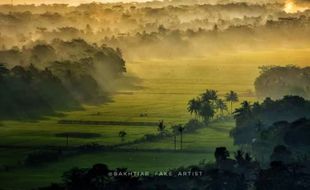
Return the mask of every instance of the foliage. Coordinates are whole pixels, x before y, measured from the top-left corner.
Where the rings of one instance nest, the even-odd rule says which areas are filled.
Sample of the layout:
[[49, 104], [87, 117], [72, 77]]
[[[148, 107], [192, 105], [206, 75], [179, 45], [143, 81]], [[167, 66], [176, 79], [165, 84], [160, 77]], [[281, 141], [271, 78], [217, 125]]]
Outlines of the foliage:
[[[261, 168], [258, 162], [252, 160], [250, 155], [239, 150], [236, 155], [236, 159], [229, 158], [229, 151], [224, 147], [218, 147], [215, 151], [215, 156], [218, 158], [216, 163], [202, 163], [198, 165], [193, 165], [186, 167], [182, 167], [168, 171], [169, 176], [161, 176], [141, 173], [140, 175], [125, 169], [118, 168], [114, 170], [109, 169], [105, 164], [96, 164], [91, 168], [82, 169], [80, 168], [74, 168], [64, 173], [62, 183], [52, 185], [41, 189], [50, 190], [57, 190], [72, 189], [76, 190], [83, 189], [101, 190], [110, 189], [152, 189], [155, 187], [159, 189], [184, 189], [235, 190], [247, 190], [255, 188], [261, 190], [289, 190], [293, 189], [304, 190], [310, 187], [309, 172], [309, 166], [303, 165], [308, 161], [284, 163], [280, 161], [276, 161], [270, 162], [270, 166], [264, 169]], [[301, 165], [305, 166], [302, 169]]]
[[[291, 159], [290, 157], [296, 157], [302, 155], [308, 155], [308, 147], [310, 146], [309, 137], [309, 119], [302, 118], [292, 122], [282, 121], [276, 122], [271, 125], [261, 129], [256, 132], [256, 139], [255, 143], [252, 143], [253, 147], [253, 152], [256, 152], [260, 154], [258, 150], [265, 146], [264, 151], [266, 154], [268, 151], [271, 152], [271, 150], [268, 150], [267, 147], [275, 147], [273, 151], [274, 155], [270, 160], [276, 160], [275, 158], [281, 157], [280, 161], [285, 162]], [[295, 150], [291, 153], [287, 152], [285, 146], [289, 146]], [[282, 146], [275, 146], [279, 144], [282, 144]], [[285, 154], [287, 156], [282, 156]]]
[[164, 124], [164, 121], [163, 120], [159, 122], [158, 127], [159, 128], [157, 128], [160, 134], [163, 134], [166, 130], [165, 131], [166, 127]]
[[[212, 90], [208, 90], [208, 89], [198, 97], [190, 100], [187, 105], [187, 109], [190, 114], [194, 114], [196, 118], [200, 118], [199, 117], [203, 119], [205, 123], [207, 123], [212, 119], [213, 119], [216, 114], [219, 114], [220, 117], [217, 118], [224, 118], [224, 111], [227, 111], [227, 105], [224, 101], [224, 100], [218, 97], [217, 92], [218, 91]], [[232, 103], [238, 101], [238, 94], [233, 91], [231, 91], [225, 95], [226, 101], [230, 102], [231, 104], [231, 111], [232, 109]]]
[[309, 86], [310, 82], [310, 67], [306, 67], [302, 68], [292, 65], [286, 66], [265, 66], [261, 68], [260, 76], [257, 77], [255, 81], [255, 86], [256, 92], [259, 97], [266, 97], [279, 98], [285, 95], [293, 95], [300, 96], [306, 98], [310, 98], [310, 90]]
[[[9, 7], [5, 5], [0, 6], [0, 23], [4, 24], [0, 31], [0, 47], [4, 48], [14, 46], [22, 47], [32, 43], [35, 38], [41, 41], [51, 41], [56, 38], [71, 40], [75, 38], [83, 38], [90, 42], [100, 44], [104, 43], [113, 47], [119, 47], [132, 58], [149, 57], [154, 58], [188, 56], [204, 56], [210, 52], [219, 52], [235, 50], [253, 49], [262, 47], [269, 48], [280, 48], [278, 44], [288, 44], [291, 49], [298, 48], [306, 48], [309, 42], [308, 15], [306, 11], [299, 15], [291, 15], [283, 12], [283, 6], [274, 1], [269, 3], [263, 2], [258, 3], [247, 1], [243, 2], [229, 1], [222, 3], [211, 3], [206, 0], [201, 1], [197, 0], [186, 1], [159, 1], [135, 4], [131, 3], [121, 4], [85, 4], [78, 6], [68, 6], [64, 4], [52, 5], [22, 5]], [[286, 32], [291, 28], [295, 28], [294, 32]], [[282, 18], [288, 18], [293, 17], [294, 20], [286, 20]], [[184, 18], [188, 18], [187, 22], [180, 22]], [[46, 53], [49, 49], [43, 49], [42, 53]], [[297, 35], [301, 37], [292, 41]], [[270, 15], [266, 19], [266, 12]], [[295, 2], [305, 2], [301, 0]], [[34, 2], [34, 0], [26, 2]]]
[[230, 112], [231, 111], [232, 114], [233, 110], [232, 105], [234, 102], [238, 102], [239, 101], [238, 94], [236, 92], [232, 91], [228, 92], [225, 96], [226, 101], [230, 102], [231, 108]]
[[187, 109], [191, 114], [195, 114], [196, 118], [198, 116], [202, 118], [205, 123], [207, 123], [215, 116], [216, 112], [216, 111], [220, 111], [220, 112], [223, 117], [223, 113], [226, 109], [227, 111], [227, 106], [223, 100], [218, 98], [217, 91], [213, 90], [208, 90], [208, 89], [198, 97], [193, 99], [189, 101], [187, 105], [188, 105]]
[[280, 161], [287, 164], [292, 162], [293, 160], [293, 156], [291, 151], [287, 149], [287, 147], [283, 145], [278, 145], [274, 147], [272, 155], [270, 156], [270, 160], [271, 162], [276, 161]]
[[39, 70], [31, 64], [29, 67], [16, 66], [10, 70], [6, 69], [6, 72], [1, 75], [1, 79], [0, 88], [6, 90], [1, 90], [0, 95], [0, 102], [1, 106], [0, 111], [0, 117], [7, 118], [22, 118], [35, 117], [39, 115], [50, 114], [54, 112], [54, 110], [60, 110], [75, 109], [79, 107], [79, 103], [65, 87], [62, 83], [49, 69]]
[[193, 132], [198, 129], [205, 127], [206, 125], [198, 120], [194, 119], [189, 120], [187, 123], [184, 124], [184, 131], [187, 132]]
[[[267, 97], [262, 103], [257, 103], [251, 104], [245, 100], [240, 107], [234, 113], [234, 117], [236, 121], [236, 127], [231, 131], [231, 135], [234, 137], [235, 143], [240, 144], [251, 144], [258, 135], [257, 134], [261, 132], [262, 129], [276, 130], [278, 126], [276, 122], [282, 121], [286, 121], [290, 122], [298, 119], [304, 117], [310, 117], [310, 101], [309, 101], [297, 96], [286, 96], [281, 99], [277, 100], [273, 100]], [[261, 133], [266, 135], [266, 132]], [[276, 123], [275, 126], [271, 124]]]
[[[3, 64], [0, 64], [0, 88], [6, 90], [1, 90], [0, 95], [0, 101], [1, 105], [0, 112], [0, 117], [13, 118], [21, 118], [34, 117], [42, 115], [51, 114], [59, 110], [70, 110], [79, 108], [81, 103], [96, 103], [106, 101], [109, 95], [107, 88], [111, 82], [121, 77], [121, 74], [126, 71], [124, 61], [116, 51], [107, 47], [98, 47], [90, 44], [80, 39], [69, 41], [55, 40], [49, 44], [41, 42], [20, 50], [13, 50], [18, 52], [13, 59], [21, 59], [16, 63], [10, 62], [10, 54], [6, 51], [0, 51], [0, 58]], [[105, 76], [109, 72], [109, 77]]]
[[227, 111], [227, 106], [225, 102], [221, 99], [217, 99], [216, 102], [216, 109], [220, 111], [222, 117], [224, 115], [224, 111]]

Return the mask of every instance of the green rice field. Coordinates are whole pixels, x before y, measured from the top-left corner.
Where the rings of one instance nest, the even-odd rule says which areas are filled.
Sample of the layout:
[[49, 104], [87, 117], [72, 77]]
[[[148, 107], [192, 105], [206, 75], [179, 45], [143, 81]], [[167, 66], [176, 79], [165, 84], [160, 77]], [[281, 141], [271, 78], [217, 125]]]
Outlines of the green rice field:
[[[151, 60], [143, 60], [127, 61], [128, 76], [140, 78], [136, 85], [140, 88], [124, 88], [112, 98], [111, 102], [98, 106], [85, 105], [83, 110], [61, 113], [57, 116], [50, 116], [34, 121], [1, 121], [0, 130], [0, 167], [9, 166], [9, 171], [0, 170], [0, 189], [29, 189], [50, 184], [52, 182], [58, 182], [64, 172], [76, 166], [83, 167], [90, 167], [96, 163], [106, 163], [110, 168], [123, 167], [137, 171], [160, 171], [198, 163], [203, 160], [209, 162], [213, 161], [213, 150], [219, 146], [225, 146], [232, 151], [237, 149], [229, 135], [230, 129], [234, 127], [234, 121], [218, 122], [189, 134], [184, 134], [183, 151], [174, 151], [173, 138], [168, 137], [154, 142], [147, 142], [132, 144], [125, 144], [142, 138], [145, 134], [154, 134], [158, 133], [156, 126], [149, 126], [129, 125], [133, 122], [157, 122], [163, 119], [168, 128], [175, 124], [184, 123], [193, 117], [186, 110], [188, 100], [192, 99], [207, 89], [216, 89], [220, 97], [230, 90], [236, 91], [239, 95], [240, 102], [233, 105], [235, 109], [242, 100], [257, 101], [253, 84], [259, 73], [258, 67], [264, 65], [283, 65], [294, 64], [302, 66], [307, 65], [306, 61], [310, 56], [309, 50], [285, 50], [276, 52], [246, 52], [214, 55], [189, 59]], [[45, 146], [76, 146], [93, 143], [107, 146], [123, 144], [114, 150], [79, 154], [65, 157], [59, 160], [36, 167], [24, 167], [22, 163], [26, 155], [35, 149]], [[59, 124], [59, 120], [111, 121], [116, 122], [122, 122], [122, 125], [113, 125]], [[97, 135], [89, 137], [73, 137], [68, 140], [64, 137], [59, 135], [63, 133], [89, 133]], [[117, 133], [123, 129], [127, 134], [123, 143]]]

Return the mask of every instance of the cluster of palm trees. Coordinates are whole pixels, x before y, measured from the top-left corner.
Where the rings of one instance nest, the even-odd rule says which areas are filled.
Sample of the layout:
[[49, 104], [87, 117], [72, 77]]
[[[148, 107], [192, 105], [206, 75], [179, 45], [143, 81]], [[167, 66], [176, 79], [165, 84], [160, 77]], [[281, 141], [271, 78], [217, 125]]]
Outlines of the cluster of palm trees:
[[204, 122], [209, 122], [215, 115], [218, 111], [222, 116], [224, 115], [224, 111], [228, 110], [226, 102], [230, 102], [230, 113], [234, 112], [233, 111], [233, 103], [239, 101], [237, 92], [232, 91], [228, 92], [225, 96], [226, 103], [223, 99], [222, 99], [218, 97], [217, 91], [207, 89], [206, 91], [196, 98], [192, 99], [188, 102], [188, 106], [187, 110], [192, 114], [194, 114], [197, 119], [202, 118]]

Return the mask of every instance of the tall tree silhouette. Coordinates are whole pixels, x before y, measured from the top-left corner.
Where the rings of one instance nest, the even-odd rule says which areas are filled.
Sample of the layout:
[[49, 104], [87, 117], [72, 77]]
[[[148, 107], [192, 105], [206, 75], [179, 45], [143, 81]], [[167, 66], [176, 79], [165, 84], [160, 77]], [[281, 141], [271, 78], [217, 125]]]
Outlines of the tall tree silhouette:
[[234, 115], [234, 117], [236, 120], [237, 125], [240, 125], [241, 124], [248, 119], [249, 119], [249, 118], [251, 114], [251, 104], [247, 101], [245, 101], [241, 103], [241, 107], [235, 110]]
[[212, 101], [216, 101], [218, 97], [217, 95], [217, 91], [213, 90], [211, 90], [207, 89], [206, 92], [205, 91], [202, 95], [201, 93], [201, 98], [203, 102]]
[[166, 126], [165, 127], [164, 122], [165, 121], [161, 120], [158, 125], [158, 130], [160, 134], [163, 134], [165, 130]]
[[204, 122], [207, 123], [211, 120], [210, 119], [214, 117], [215, 112], [213, 106], [209, 103], [211, 102], [204, 102], [204, 104], [203, 102], [199, 111], [199, 115], [203, 117]]
[[182, 151], [183, 147], [183, 135], [184, 127], [180, 125], [178, 128], [178, 130], [180, 134], [180, 148]]
[[228, 110], [227, 109], [227, 106], [223, 100], [222, 99], [218, 99], [217, 101], [216, 99], [216, 107], [220, 112], [223, 117], [224, 111]]
[[197, 116], [199, 113], [199, 112], [201, 105], [201, 100], [198, 98], [193, 98], [195, 99], [191, 99], [188, 103], [188, 108], [187, 106], [188, 113], [189, 111], [191, 115], [192, 114], [194, 113], [196, 118]]
[[225, 95], [226, 101], [230, 102], [231, 111], [231, 115], [233, 113], [232, 109], [233, 109], [232, 107], [234, 102], [238, 102], [239, 101], [238, 94], [236, 92], [232, 91], [229, 92]]

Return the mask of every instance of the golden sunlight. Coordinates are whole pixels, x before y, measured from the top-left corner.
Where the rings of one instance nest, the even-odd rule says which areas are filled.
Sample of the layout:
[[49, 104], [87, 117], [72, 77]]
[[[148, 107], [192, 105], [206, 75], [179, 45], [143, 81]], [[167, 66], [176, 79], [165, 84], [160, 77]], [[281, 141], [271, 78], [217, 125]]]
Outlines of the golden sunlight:
[[287, 13], [291, 13], [302, 12], [308, 9], [308, 7], [303, 7], [296, 5], [294, 1], [290, 0], [288, 0], [285, 5], [284, 10]]

